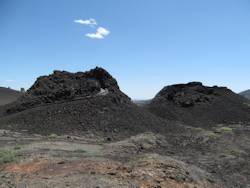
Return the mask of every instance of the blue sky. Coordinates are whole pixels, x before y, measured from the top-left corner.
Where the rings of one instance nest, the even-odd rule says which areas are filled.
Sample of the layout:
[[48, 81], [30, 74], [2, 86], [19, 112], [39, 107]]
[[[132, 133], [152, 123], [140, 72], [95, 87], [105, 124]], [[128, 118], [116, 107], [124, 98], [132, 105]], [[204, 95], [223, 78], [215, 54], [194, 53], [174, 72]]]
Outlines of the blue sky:
[[[237, 92], [250, 88], [250, 0], [244, 0], [104, 0], [0, 0], [0, 63], [1, 67], [0, 78], [0, 85], [18, 89], [22, 87], [29, 88], [38, 76], [49, 74], [54, 70], [83, 71], [99, 66], [104, 67], [116, 78], [122, 90], [132, 98], [144, 99], [153, 97], [163, 86], [178, 83], [183, 83], [191, 81], [200, 81], [207, 85], [219, 85], [226, 86]], [[85, 22], [91, 18], [96, 22]]]

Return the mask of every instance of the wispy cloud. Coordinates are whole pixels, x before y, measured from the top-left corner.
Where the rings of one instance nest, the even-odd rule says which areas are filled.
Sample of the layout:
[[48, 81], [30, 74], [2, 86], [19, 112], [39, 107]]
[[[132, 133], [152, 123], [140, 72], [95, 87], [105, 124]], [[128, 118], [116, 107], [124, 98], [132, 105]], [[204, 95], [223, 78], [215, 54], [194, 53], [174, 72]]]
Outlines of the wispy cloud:
[[[102, 27], [98, 27], [96, 31], [94, 32], [85, 34], [86, 37], [93, 39], [103, 39], [110, 34], [110, 31], [106, 28]], [[87, 20], [79, 19], [73, 21], [76, 23], [77, 23], [95, 28], [98, 24], [95, 19], [91, 18], [89, 19], [85, 19]]]
[[95, 19], [91, 18], [90, 19], [84, 20], [80, 19], [76, 20], [73, 21], [76, 23], [80, 23], [78, 24], [93, 26], [97, 25], [97, 23]]
[[5, 80], [5, 82], [10, 83], [10, 82], [14, 82], [14, 80], [8, 79], [9, 80]]
[[110, 34], [110, 31], [107, 29], [103, 27], [99, 27], [95, 33], [88, 33], [84, 36], [94, 39], [103, 39], [108, 35]]

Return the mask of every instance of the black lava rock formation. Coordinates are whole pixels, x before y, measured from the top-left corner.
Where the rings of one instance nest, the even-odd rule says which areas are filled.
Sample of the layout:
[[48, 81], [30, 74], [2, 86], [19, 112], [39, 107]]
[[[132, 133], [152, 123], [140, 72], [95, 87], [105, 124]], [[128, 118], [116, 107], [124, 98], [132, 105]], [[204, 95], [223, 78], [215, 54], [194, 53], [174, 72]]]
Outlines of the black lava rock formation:
[[54, 133], [59, 134], [71, 133], [76, 134], [86, 133], [103, 134], [109, 137], [118, 134], [122, 137], [146, 131], [157, 131], [164, 126], [164, 122], [149, 112], [140, 108], [131, 102], [130, 98], [120, 91], [119, 87], [115, 79], [105, 70], [98, 67], [87, 72], [70, 73], [65, 71], [54, 71], [52, 75], [39, 77], [32, 87], [21, 97], [16, 101], [0, 108], [0, 127], [16, 130], [26, 130], [33, 133], [46, 134]]
[[171, 120], [177, 120], [188, 124], [194, 126], [209, 126], [212, 124], [227, 123], [246, 122], [250, 120], [250, 114], [249, 101], [233, 92], [225, 87], [208, 87], [204, 86], [199, 82], [193, 82], [186, 84], [181, 84], [169, 86], [164, 87], [154, 98], [146, 107], [151, 112], [163, 118]]
[[49, 104], [53, 104], [67, 101], [78, 100], [84, 98], [91, 97], [99, 95], [104, 95], [110, 93], [114, 101], [118, 103], [127, 103], [131, 100], [127, 96], [120, 91], [116, 81], [108, 72], [101, 68], [96, 67], [95, 69], [85, 72], [72, 73], [64, 71], [54, 71], [54, 73], [48, 76], [42, 76], [38, 78], [31, 88], [27, 90], [26, 94], [17, 101], [7, 107], [6, 113], [10, 114], [18, 112], [35, 107], [44, 105]]

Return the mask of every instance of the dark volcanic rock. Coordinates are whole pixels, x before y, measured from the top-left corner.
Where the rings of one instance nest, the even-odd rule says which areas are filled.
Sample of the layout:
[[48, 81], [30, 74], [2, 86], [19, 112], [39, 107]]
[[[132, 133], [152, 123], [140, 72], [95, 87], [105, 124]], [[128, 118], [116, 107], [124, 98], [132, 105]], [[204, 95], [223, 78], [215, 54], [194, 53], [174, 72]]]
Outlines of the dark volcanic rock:
[[43, 76], [38, 78], [32, 87], [27, 91], [25, 95], [21, 97], [18, 101], [6, 107], [6, 113], [9, 114], [22, 111], [28, 109], [46, 104], [57, 103], [89, 97], [97, 95], [103, 95], [111, 92], [113, 98], [116, 102], [125, 103], [129, 102], [130, 100], [127, 96], [120, 91], [118, 85], [116, 81], [108, 72], [101, 68], [98, 67], [87, 72], [70, 73], [65, 71], [54, 71], [54, 73], [48, 76]]
[[198, 82], [193, 82], [186, 84], [181, 84], [164, 87], [155, 97], [147, 107], [151, 112], [161, 117], [168, 119], [181, 121], [195, 126], [201, 126], [208, 125], [216, 123], [223, 123], [242, 122], [250, 120], [250, 111], [248, 101], [242, 97], [234, 93], [230, 90], [224, 87], [207, 87]]
[[40, 77], [28, 91], [18, 100], [1, 108], [0, 123], [0, 127], [16, 130], [27, 130], [34, 133], [48, 134], [53, 133], [59, 134], [72, 133], [77, 134], [86, 133], [103, 134], [109, 137], [119, 134], [121, 137], [146, 131], [159, 131], [164, 125], [163, 120], [161, 120], [149, 112], [140, 108], [131, 102], [130, 98], [121, 92], [116, 81], [108, 72], [101, 68], [96, 68], [87, 72], [70, 73], [63, 71], [55, 71], [52, 75]]
[[51, 75], [38, 78], [34, 85], [26, 92], [33, 96], [39, 97], [42, 102], [49, 103], [67, 99], [73, 99], [77, 97], [84, 97], [96, 94], [102, 89], [106, 89], [110, 91], [110, 92], [114, 92], [119, 93], [119, 88], [115, 79], [107, 72], [103, 69], [98, 67], [94, 69], [87, 72], [70, 73], [65, 71], [56, 71]]

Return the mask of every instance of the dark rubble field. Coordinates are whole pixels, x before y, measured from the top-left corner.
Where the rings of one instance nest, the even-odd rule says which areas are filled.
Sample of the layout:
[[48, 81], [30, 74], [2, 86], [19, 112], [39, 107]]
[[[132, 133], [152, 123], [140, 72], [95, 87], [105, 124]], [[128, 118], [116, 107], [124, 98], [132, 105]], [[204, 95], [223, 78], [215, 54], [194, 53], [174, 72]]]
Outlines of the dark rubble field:
[[119, 141], [107, 141], [100, 137], [92, 135], [85, 136], [61, 135], [61, 136], [54, 134], [44, 136], [36, 134], [28, 134], [24, 131], [20, 133], [6, 130], [0, 130], [0, 162], [1, 166], [0, 177], [0, 187], [39, 187], [61, 187], [130, 187], [151, 188], [155, 187], [178, 188], [222, 188], [249, 187], [250, 178], [249, 180], [250, 164], [249, 160], [250, 146], [250, 126], [242, 125], [232, 125], [228, 128], [222, 127], [225, 125], [219, 125], [212, 131], [199, 128], [185, 127], [185, 132], [179, 133], [170, 133], [166, 135], [157, 134], [150, 132], [143, 133], [123, 139]]

